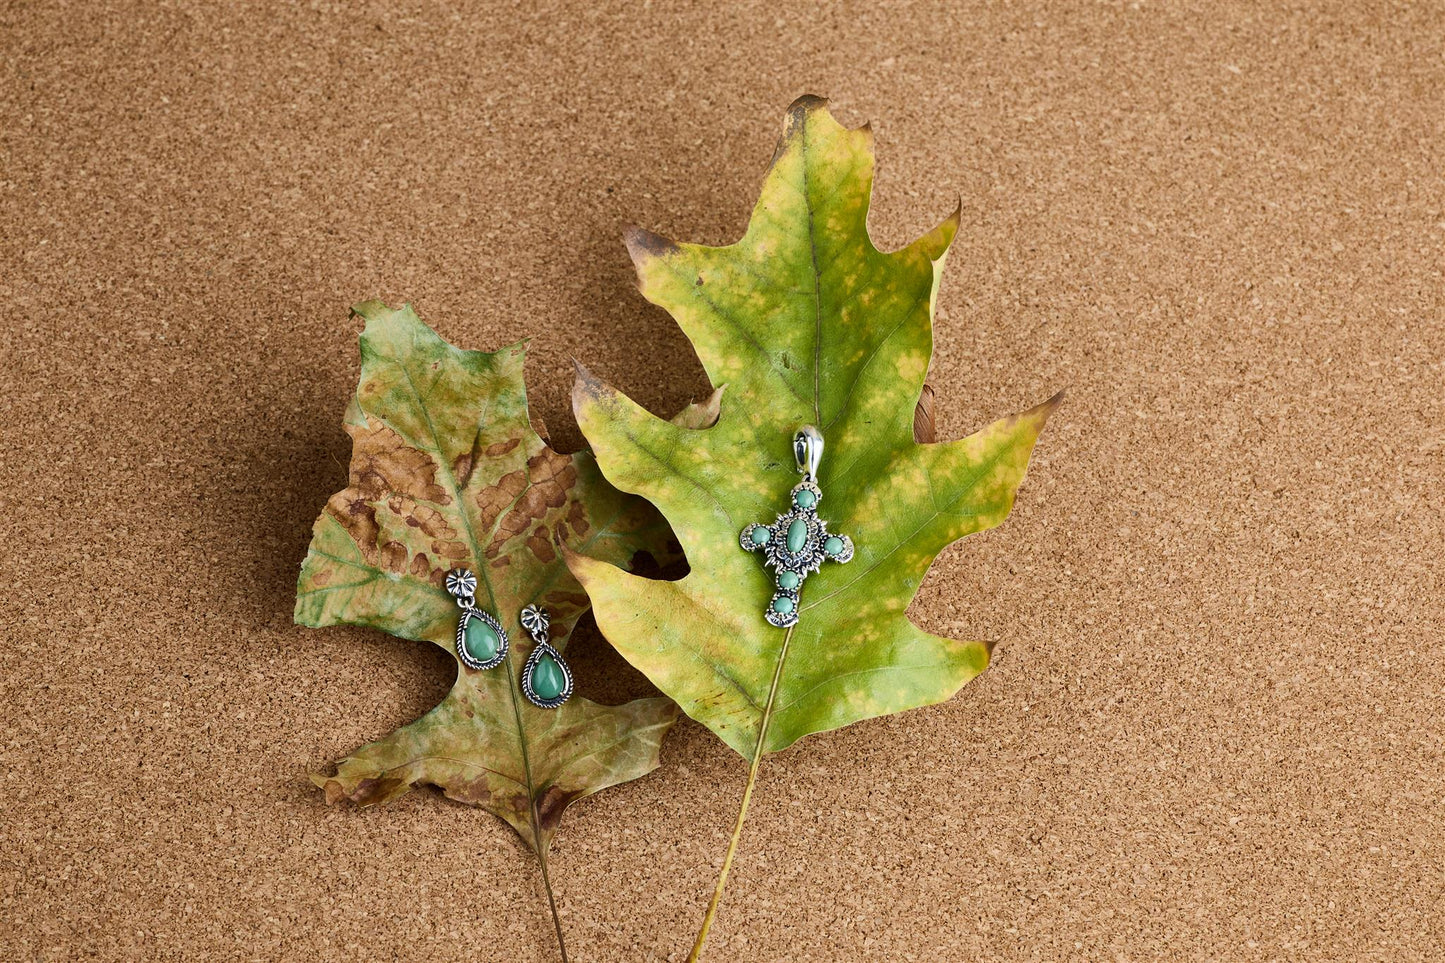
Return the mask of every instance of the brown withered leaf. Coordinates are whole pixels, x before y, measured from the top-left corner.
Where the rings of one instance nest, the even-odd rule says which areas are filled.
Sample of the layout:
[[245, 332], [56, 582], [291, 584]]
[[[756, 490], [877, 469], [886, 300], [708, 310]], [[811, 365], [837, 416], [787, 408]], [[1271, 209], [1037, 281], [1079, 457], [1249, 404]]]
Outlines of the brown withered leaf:
[[[648, 773], [657, 766], [660, 741], [678, 715], [670, 700], [650, 697], [612, 708], [575, 697], [555, 711], [536, 708], [520, 693], [520, 673], [532, 643], [517, 621], [521, 608], [535, 603], [551, 613], [551, 643], [561, 651], [589, 602], [561, 559], [560, 545], [628, 567], [641, 551], [665, 558], [672, 535], [646, 501], [619, 492], [603, 479], [590, 453], [563, 455], [548, 448], [529, 421], [520, 343], [493, 353], [456, 349], [427, 327], [408, 306], [394, 310], [376, 301], [352, 309], [366, 321], [361, 340], [361, 377], [344, 425], [354, 441], [348, 486], [330, 498], [318, 521], [298, 581], [295, 620], [307, 626], [355, 625], [441, 646], [453, 655], [459, 609], [442, 584], [447, 570], [464, 566], [478, 575], [477, 604], [499, 618], [512, 642], [504, 664], [478, 673], [461, 665], [449, 696], [425, 716], [343, 759], [334, 775], [313, 776], [329, 800], [375, 804], [400, 795], [419, 783], [434, 784], [454, 799], [489, 810], [507, 821], [537, 851], [544, 854], [565, 807], [580, 797]], [[680, 422], [701, 427], [717, 416], [717, 395], [679, 416]]]

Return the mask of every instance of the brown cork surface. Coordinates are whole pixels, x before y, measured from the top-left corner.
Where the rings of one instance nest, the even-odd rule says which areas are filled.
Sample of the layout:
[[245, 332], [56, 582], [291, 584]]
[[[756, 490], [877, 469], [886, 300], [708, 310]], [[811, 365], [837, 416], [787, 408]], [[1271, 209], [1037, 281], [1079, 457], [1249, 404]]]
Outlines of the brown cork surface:
[[[290, 624], [294, 580], [314, 516], [345, 475], [341, 417], [358, 368], [353, 300], [409, 300], [454, 342], [489, 349], [531, 334], [531, 394], [560, 445], [581, 443], [567, 404], [574, 355], [657, 412], [675, 410], [707, 387], [684, 337], [635, 293], [621, 237], [627, 224], [718, 244], [740, 233], [789, 101], [815, 91], [849, 124], [873, 120], [881, 160], [872, 225], [881, 246], [899, 245], [963, 202], [963, 222], [940, 296], [934, 371], [941, 434], [957, 435], [1068, 388], [1010, 521], [943, 554], [913, 610], [928, 629], [999, 641], [994, 666], [949, 704], [810, 738], [768, 762], [708, 959], [720, 961], [1041, 960], [1425, 960], [1445, 958], [1445, 399], [1445, 11], [1439, 4], [1161, 4], [798, 5], [750, 3], [604, 5], [9, 3], [0, 8], [0, 516], [4, 677], [0, 778], [0, 959], [549, 961], [555, 952], [533, 862], [505, 824], [423, 790], [372, 811], [327, 806], [305, 775], [421, 713], [446, 692], [452, 665], [444, 653], [361, 630], [308, 631]], [[687, 722], [665, 744], [662, 770], [571, 809], [553, 852], [558, 898], [575, 961], [682, 959], [724, 850], [746, 769], [718, 740]], [[575, 658], [584, 692], [615, 698], [647, 688], [594, 637]]]

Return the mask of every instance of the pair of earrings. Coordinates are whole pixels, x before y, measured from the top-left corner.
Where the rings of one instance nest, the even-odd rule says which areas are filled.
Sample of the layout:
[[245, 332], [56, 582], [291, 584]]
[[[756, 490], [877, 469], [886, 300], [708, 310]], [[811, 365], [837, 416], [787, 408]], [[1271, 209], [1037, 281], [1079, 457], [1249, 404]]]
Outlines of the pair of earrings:
[[[453, 596], [461, 610], [456, 632], [456, 653], [464, 665], [475, 670], [490, 669], [504, 662], [509, 650], [508, 635], [498, 619], [490, 613], [476, 607], [475, 598], [477, 583], [475, 575], [467, 569], [453, 569], [446, 577], [446, 590]], [[570, 669], [560, 654], [549, 642], [549, 617], [546, 611], [534, 605], [529, 605], [520, 612], [520, 622], [531, 636], [535, 645], [524, 666], [522, 674], [522, 690], [527, 699], [540, 708], [554, 709], [566, 702], [573, 693], [573, 679]]]

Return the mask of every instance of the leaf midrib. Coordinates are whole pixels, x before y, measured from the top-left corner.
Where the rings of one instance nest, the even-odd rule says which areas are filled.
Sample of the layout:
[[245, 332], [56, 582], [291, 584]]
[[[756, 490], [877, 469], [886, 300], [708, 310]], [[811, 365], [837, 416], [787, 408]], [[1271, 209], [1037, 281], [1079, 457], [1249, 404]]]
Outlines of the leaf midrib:
[[[476, 539], [464, 493], [458, 484], [455, 474], [440, 446], [439, 437], [428, 407], [405, 363], [393, 360], [401, 369], [432, 436], [432, 448], [437, 461], [450, 483], [450, 488], [457, 501], [457, 511], [464, 525], [472, 559], [478, 569], [483, 569], [481, 551]], [[504, 658], [525, 782], [524, 787], [527, 793], [533, 841], [539, 856], [543, 856], [544, 850], [536, 801], [536, 788], [532, 772], [526, 732], [521, 713], [520, 696], [510, 647]], [[495, 592], [485, 572], [478, 572], [487, 589], [492, 611], [497, 612]], [[529, 465], [526, 469], [526, 483], [520, 491], [526, 492], [531, 486]], [[507, 509], [499, 514], [497, 523], [521, 496], [520, 492]], [[462, 350], [446, 344], [444, 349], [460, 354]], [[459, 667], [458, 672], [466, 671], [464, 667]]]

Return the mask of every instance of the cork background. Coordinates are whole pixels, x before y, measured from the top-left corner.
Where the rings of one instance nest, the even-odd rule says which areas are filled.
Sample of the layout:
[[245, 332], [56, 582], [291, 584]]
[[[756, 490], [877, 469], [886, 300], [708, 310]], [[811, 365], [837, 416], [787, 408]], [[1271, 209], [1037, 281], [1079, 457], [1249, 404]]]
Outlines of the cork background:
[[[353, 301], [409, 301], [454, 343], [485, 349], [534, 335], [528, 373], [534, 403], [561, 448], [581, 445], [567, 402], [574, 356], [654, 410], [671, 412], [707, 388], [687, 342], [634, 288], [620, 234], [631, 223], [685, 239], [724, 244], [740, 234], [789, 102], [806, 91], [827, 96], [844, 123], [874, 122], [880, 163], [871, 226], [880, 246], [900, 246], [963, 201], [963, 223], [940, 294], [934, 372], [941, 436], [958, 436], [1067, 387], [1010, 521], [943, 554], [912, 610], [927, 629], [998, 641], [994, 665], [948, 704], [813, 737], [768, 761], [708, 959], [720, 961], [1065, 960], [1425, 960], [1445, 958], [1445, 552], [1445, 246], [1445, 7], [1431, 3], [784, 4], [4, 3], [0, 8], [0, 614], [5, 663], [0, 711], [0, 958], [8, 960], [555, 960], [534, 861], [502, 822], [423, 790], [373, 810], [326, 806], [305, 775], [426, 711], [450, 686], [446, 653], [361, 630], [306, 631], [291, 624], [294, 581], [314, 516], [345, 477], [341, 417], [358, 368]], [[553, 875], [574, 961], [682, 960], [730, 833], [746, 768], [709, 733], [685, 721], [665, 744], [661, 770], [570, 809], [553, 852]], [[583, 693], [617, 701], [648, 688], [591, 630], [572, 649]]]

